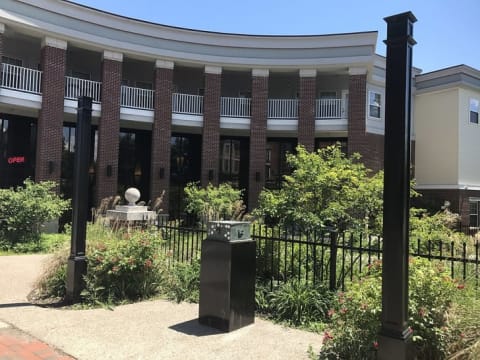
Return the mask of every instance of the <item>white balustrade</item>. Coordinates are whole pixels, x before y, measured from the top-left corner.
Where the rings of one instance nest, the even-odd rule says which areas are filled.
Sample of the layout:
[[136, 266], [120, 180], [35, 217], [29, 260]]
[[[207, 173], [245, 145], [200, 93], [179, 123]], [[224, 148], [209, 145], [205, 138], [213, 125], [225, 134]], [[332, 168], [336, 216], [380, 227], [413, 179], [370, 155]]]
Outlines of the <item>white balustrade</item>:
[[37, 94], [41, 94], [41, 90], [42, 72], [38, 70], [31, 69], [14, 65], [3, 63], [2, 65], [1, 82], [1, 86], [5, 88], [23, 91]]
[[150, 110], [154, 108], [154, 91], [149, 89], [136, 88], [136, 87], [121, 86], [121, 106], [139, 109], [145, 109]]
[[221, 97], [221, 116], [243, 118], [247, 118], [251, 116], [251, 99], [249, 98], [224, 97]]
[[101, 82], [87, 80], [73, 77], [65, 76], [65, 98], [73, 100], [77, 100], [81, 96], [86, 96], [91, 97], [93, 102], [101, 102]]
[[179, 113], [195, 115], [203, 115], [203, 96], [186, 94], [173, 93], [172, 100], [172, 113]]
[[277, 119], [298, 119], [298, 99], [268, 99], [268, 118]]
[[315, 119], [339, 119], [343, 117], [343, 111], [344, 101], [341, 99], [316, 99], [315, 104]]

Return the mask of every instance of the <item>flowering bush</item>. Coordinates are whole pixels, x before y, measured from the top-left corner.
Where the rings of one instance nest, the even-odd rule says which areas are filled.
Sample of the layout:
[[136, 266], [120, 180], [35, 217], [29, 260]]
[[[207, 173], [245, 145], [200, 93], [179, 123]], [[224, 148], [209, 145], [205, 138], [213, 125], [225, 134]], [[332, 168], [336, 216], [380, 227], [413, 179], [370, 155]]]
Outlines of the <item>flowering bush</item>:
[[[161, 241], [160, 234], [155, 228], [151, 231], [141, 231], [135, 230], [130, 233], [121, 231], [113, 231], [100, 224], [89, 224], [87, 231], [87, 273], [85, 277], [85, 289], [81, 294], [83, 302], [89, 304], [113, 304], [125, 301], [133, 301], [147, 298], [159, 294], [159, 286], [166, 277], [166, 262], [161, 251]], [[69, 249], [65, 247], [57, 252], [52, 258], [48, 266], [33, 292], [35, 299], [44, 301], [50, 298], [65, 298], [66, 271]]]
[[96, 243], [92, 245], [87, 258], [87, 273], [85, 277], [86, 289], [81, 293], [86, 303], [102, 302], [113, 303], [126, 300], [137, 300], [150, 297], [158, 292], [158, 288], [165, 273], [165, 262], [160, 252], [160, 242], [159, 233], [154, 230], [150, 232], [136, 231], [131, 233], [124, 233], [112, 241]]
[[[358, 280], [350, 284], [348, 292], [338, 294], [335, 305], [329, 312], [332, 322], [331, 330], [324, 333], [324, 345], [318, 359], [366, 359], [375, 358], [378, 346], [377, 335], [380, 329], [381, 301], [381, 275], [382, 263], [378, 261], [369, 266], [366, 272]], [[449, 277], [441, 266], [423, 259], [411, 259], [409, 269], [409, 322], [413, 331], [413, 339], [419, 359], [438, 359], [445, 358], [447, 351], [447, 336], [450, 330], [448, 329], [445, 314], [459, 290], [458, 285]]]

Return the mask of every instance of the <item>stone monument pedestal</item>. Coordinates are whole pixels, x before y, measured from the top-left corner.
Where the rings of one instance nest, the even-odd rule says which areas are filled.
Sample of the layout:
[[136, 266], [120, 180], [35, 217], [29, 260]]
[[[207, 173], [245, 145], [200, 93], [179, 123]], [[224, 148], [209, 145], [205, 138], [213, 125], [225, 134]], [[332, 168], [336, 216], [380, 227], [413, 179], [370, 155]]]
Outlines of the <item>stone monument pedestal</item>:
[[107, 217], [110, 221], [110, 223], [113, 228], [139, 226], [143, 227], [148, 224], [154, 223], [157, 217], [156, 211], [149, 211], [147, 206], [139, 206], [134, 204], [140, 199], [140, 193], [138, 189], [134, 188], [128, 188], [125, 193], [125, 198], [128, 202], [128, 205], [117, 205], [114, 210], [108, 210], [106, 214]]

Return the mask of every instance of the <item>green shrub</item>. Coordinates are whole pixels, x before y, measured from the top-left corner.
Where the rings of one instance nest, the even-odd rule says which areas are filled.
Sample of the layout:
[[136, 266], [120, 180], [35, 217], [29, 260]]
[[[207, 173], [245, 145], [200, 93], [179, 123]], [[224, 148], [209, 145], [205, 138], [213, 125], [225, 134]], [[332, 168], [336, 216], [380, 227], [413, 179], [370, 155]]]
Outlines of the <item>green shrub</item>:
[[214, 186], [210, 184], [205, 188], [200, 187], [197, 183], [190, 183], [184, 188], [185, 193], [186, 211], [204, 219], [225, 219], [223, 220], [240, 219], [243, 215], [245, 208], [242, 199], [242, 190], [234, 189], [229, 183], [223, 183], [218, 186]]
[[20, 186], [14, 189], [0, 189], [0, 236], [3, 240], [4, 244], [12, 246], [18, 243], [25, 243], [39, 240], [43, 224], [54, 219], [59, 217], [63, 212], [69, 208], [69, 201], [61, 199], [55, 192], [56, 183], [52, 182], [43, 182], [35, 183], [28, 179], [24, 181], [24, 187]]
[[[380, 329], [381, 299], [381, 262], [376, 262], [368, 268], [367, 272], [357, 281], [352, 283], [347, 291], [338, 295], [336, 305], [330, 312], [332, 316], [332, 330], [325, 333], [324, 338], [325, 342], [319, 359], [365, 359], [374, 358], [377, 346], [377, 335]], [[416, 258], [410, 260], [409, 287], [409, 323], [413, 330], [413, 339], [419, 359], [441, 359], [446, 357], [447, 351], [447, 340], [448, 330], [445, 325], [447, 320], [445, 315], [459, 291], [455, 283], [440, 265], [421, 259]]]
[[432, 215], [428, 214], [427, 210], [418, 208], [410, 208], [410, 244], [411, 251], [418, 251], [425, 253], [429, 251], [429, 245], [431, 250], [435, 251], [439, 246], [441, 242], [444, 247], [453, 243], [456, 248], [460, 250], [463, 243], [469, 241], [469, 237], [463, 233], [456, 230], [460, 221], [459, 215], [446, 210], [438, 212]]
[[200, 260], [195, 260], [191, 263], [174, 262], [163, 284], [163, 291], [166, 295], [168, 299], [176, 301], [178, 303], [185, 301], [193, 303], [199, 303], [200, 272]]
[[325, 320], [328, 311], [332, 305], [333, 295], [330, 291], [321, 285], [315, 285], [294, 279], [278, 285], [271, 291], [265, 286], [260, 286], [256, 291], [256, 298], [257, 307], [275, 321], [283, 322], [293, 326], [309, 327], [313, 323]]

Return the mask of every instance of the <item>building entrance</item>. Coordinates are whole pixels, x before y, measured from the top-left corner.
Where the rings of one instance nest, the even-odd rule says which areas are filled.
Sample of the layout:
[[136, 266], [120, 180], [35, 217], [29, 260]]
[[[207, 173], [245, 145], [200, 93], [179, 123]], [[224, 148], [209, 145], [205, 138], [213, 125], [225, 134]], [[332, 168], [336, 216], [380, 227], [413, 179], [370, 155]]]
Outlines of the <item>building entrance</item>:
[[6, 188], [20, 186], [26, 178], [34, 178], [35, 164], [36, 126], [36, 119], [11, 115], [0, 114], [0, 188]]

